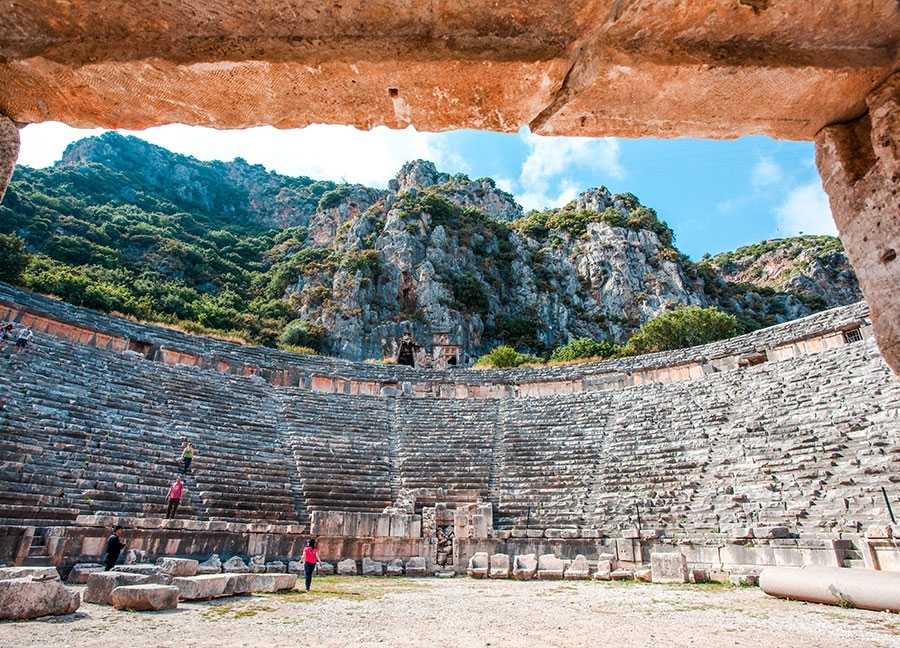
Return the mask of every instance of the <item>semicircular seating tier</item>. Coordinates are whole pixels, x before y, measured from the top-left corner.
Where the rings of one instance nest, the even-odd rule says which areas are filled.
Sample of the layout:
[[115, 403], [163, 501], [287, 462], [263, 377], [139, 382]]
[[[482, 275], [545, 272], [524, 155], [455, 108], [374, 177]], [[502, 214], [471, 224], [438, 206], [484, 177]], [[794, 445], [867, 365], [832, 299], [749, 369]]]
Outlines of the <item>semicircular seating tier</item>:
[[315, 511], [380, 512], [407, 493], [415, 493], [418, 507], [439, 501], [457, 505], [484, 500], [494, 507], [494, 527], [589, 527], [613, 534], [640, 519], [645, 528], [662, 528], [675, 537], [715, 534], [733, 525], [783, 525], [811, 534], [873, 522], [881, 515], [881, 485], [895, 483], [899, 474], [900, 382], [890, 373], [869, 333], [865, 304], [844, 307], [726, 341], [664, 354], [566, 367], [514, 371], [430, 370], [364, 364], [237, 345], [99, 314], [0, 284], [0, 316], [35, 326], [35, 346], [26, 353], [0, 353], [0, 525], [70, 525], [76, 515], [104, 513], [161, 518], [168, 484], [178, 471], [181, 440], [191, 438], [198, 452], [181, 513], [194, 520], [306, 524]]

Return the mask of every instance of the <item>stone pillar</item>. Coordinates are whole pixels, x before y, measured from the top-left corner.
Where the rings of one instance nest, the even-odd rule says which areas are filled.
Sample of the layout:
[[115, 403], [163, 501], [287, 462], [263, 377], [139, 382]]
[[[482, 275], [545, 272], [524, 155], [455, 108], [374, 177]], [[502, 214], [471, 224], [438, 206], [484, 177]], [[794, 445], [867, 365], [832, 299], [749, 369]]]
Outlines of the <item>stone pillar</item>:
[[884, 357], [895, 373], [900, 374], [900, 73], [895, 73], [867, 97], [868, 113], [852, 122], [827, 126], [816, 136], [816, 161], [844, 247], [858, 277], [861, 288], [870, 307], [875, 336]]
[[2, 200], [14, 169], [19, 152], [19, 145], [20, 143], [18, 129], [14, 123], [4, 116], [0, 116], [0, 203]]

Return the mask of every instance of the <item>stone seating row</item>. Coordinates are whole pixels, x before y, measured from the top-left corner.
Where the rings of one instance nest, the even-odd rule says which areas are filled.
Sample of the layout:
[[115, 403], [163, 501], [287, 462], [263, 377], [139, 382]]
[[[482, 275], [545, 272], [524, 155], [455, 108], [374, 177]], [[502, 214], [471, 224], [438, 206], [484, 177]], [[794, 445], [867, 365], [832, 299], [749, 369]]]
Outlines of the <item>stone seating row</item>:
[[466, 571], [467, 575], [474, 578], [530, 580], [586, 580], [592, 578], [596, 580], [624, 580], [634, 577], [659, 583], [687, 583], [689, 578], [686, 556], [676, 552], [652, 553], [650, 568], [640, 568], [636, 570], [617, 568], [613, 554], [600, 554], [597, 561], [592, 563], [581, 553], [571, 560], [560, 559], [553, 554], [524, 554], [511, 557], [504, 553], [489, 554], [485, 552], [477, 552], [469, 560]]

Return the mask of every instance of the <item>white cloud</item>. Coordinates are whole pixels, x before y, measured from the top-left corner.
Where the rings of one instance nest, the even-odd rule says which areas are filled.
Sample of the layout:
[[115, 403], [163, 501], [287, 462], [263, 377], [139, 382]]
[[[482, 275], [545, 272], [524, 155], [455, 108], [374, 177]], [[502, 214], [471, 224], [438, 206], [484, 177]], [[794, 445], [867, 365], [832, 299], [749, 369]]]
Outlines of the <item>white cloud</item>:
[[783, 204], [775, 210], [779, 229], [786, 235], [805, 234], [826, 234], [837, 235], [837, 230], [831, 212], [827, 197], [818, 180], [798, 186], [789, 191]]
[[529, 148], [529, 153], [522, 165], [519, 180], [520, 192], [515, 196], [525, 209], [538, 209], [565, 204], [577, 195], [580, 188], [573, 179], [574, 174], [589, 173], [600, 178], [591, 184], [599, 184], [607, 178], [622, 178], [625, 172], [620, 159], [620, 149], [618, 141], [614, 138], [546, 137], [525, 132], [520, 135]]
[[[229, 160], [240, 156], [252, 163], [262, 164], [270, 170], [289, 175], [305, 175], [318, 179], [332, 179], [384, 187], [406, 161], [417, 158], [432, 160], [440, 169], [452, 172], [466, 172], [468, 168], [464, 160], [450, 148], [441, 134], [416, 132], [412, 127], [399, 131], [380, 126], [370, 131], [362, 131], [349, 126], [313, 125], [302, 129], [280, 130], [273, 127], [263, 127], [241, 130], [220, 130], [175, 124], [135, 132], [119, 131], [125, 134], [131, 134], [174, 151], [203, 160]], [[45, 123], [26, 127], [22, 132], [22, 143], [19, 163], [39, 167], [47, 166], [58, 160], [67, 144], [78, 139], [101, 132], [74, 129], [59, 123]]]
[[764, 157], [759, 159], [752, 169], [751, 177], [751, 181], [754, 187], [761, 188], [777, 184], [781, 182], [784, 176], [784, 172], [782, 168], [770, 158]]

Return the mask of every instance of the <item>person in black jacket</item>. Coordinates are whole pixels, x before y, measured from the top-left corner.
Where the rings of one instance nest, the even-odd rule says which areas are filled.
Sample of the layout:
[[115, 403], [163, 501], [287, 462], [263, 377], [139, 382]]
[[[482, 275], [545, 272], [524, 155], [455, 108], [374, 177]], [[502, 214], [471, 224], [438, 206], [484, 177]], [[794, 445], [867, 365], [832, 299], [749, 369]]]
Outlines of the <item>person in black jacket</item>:
[[122, 550], [126, 547], [123, 540], [124, 534], [124, 528], [118, 524], [113, 530], [113, 534], [108, 537], [106, 545], [106, 551], [105, 570], [108, 571], [112, 570], [116, 563]]

